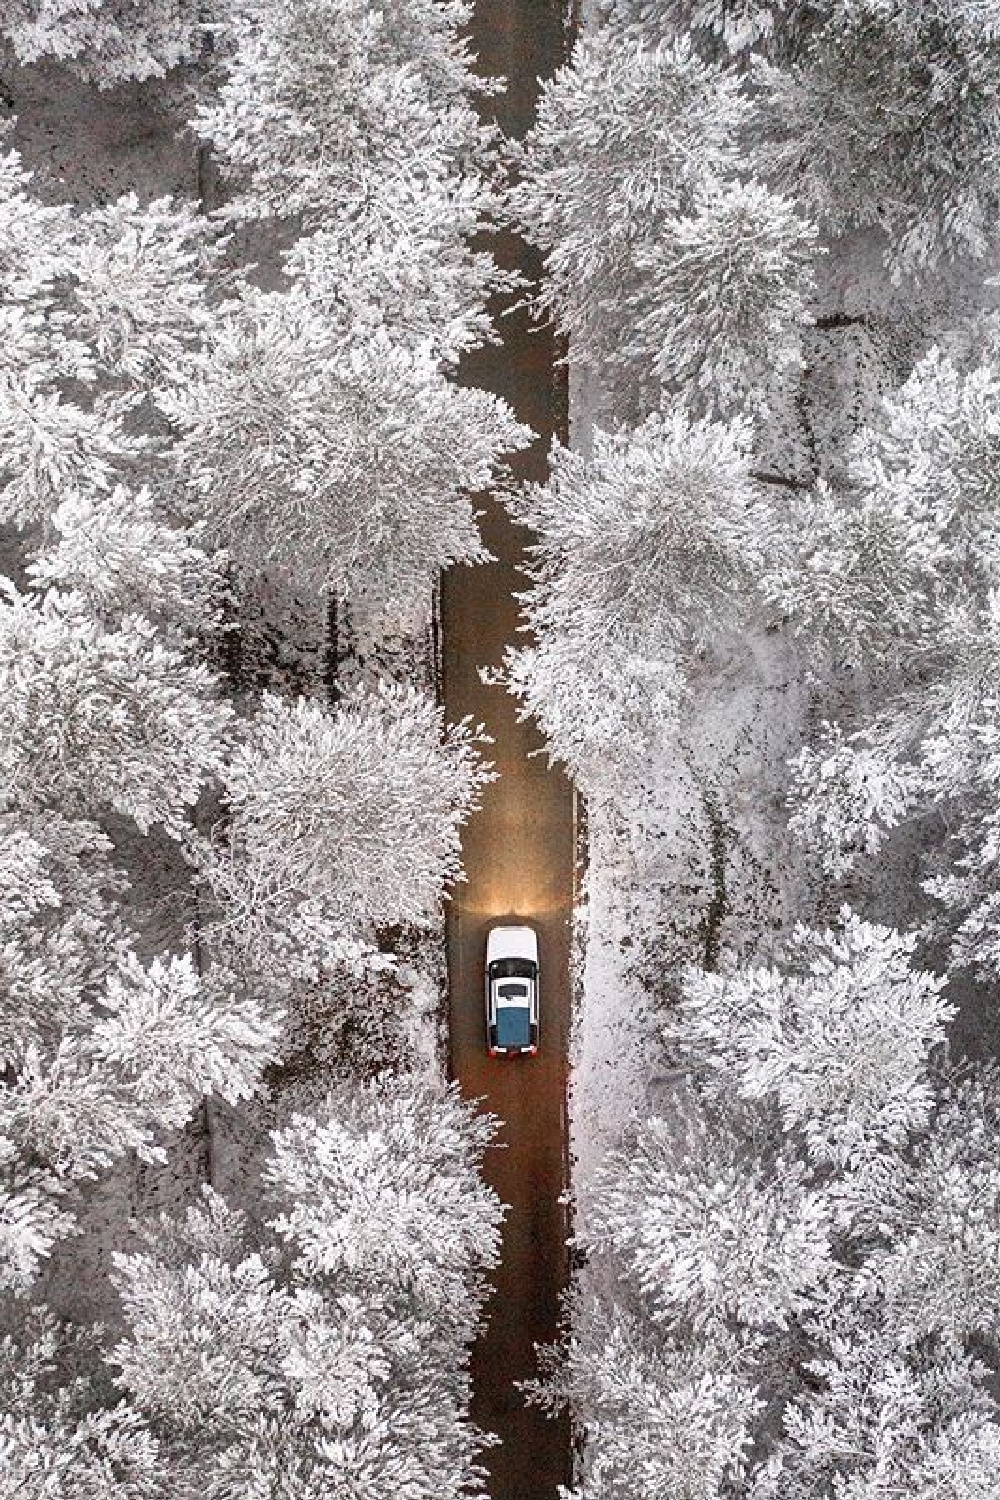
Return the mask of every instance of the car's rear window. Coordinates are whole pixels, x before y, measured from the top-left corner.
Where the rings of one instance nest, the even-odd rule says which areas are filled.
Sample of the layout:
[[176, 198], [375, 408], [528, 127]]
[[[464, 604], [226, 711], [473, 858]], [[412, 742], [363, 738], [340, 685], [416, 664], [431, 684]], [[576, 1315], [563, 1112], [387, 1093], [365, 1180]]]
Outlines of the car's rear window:
[[507, 1006], [497, 1011], [497, 1044], [502, 1047], [526, 1047], [530, 1045], [530, 1010], [526, 1007]]
[[524, 998], [527, 992], [527, 988], [525, 984], [521, 983], [502, 983], [497, 986], [497, 996], [505, 1000], [511, 1000]]

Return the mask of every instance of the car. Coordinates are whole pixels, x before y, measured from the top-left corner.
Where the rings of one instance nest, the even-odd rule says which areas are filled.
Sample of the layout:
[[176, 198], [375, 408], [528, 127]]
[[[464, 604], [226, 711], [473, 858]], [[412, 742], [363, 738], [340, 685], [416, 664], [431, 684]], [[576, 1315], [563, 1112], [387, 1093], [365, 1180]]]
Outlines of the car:
[[539, 1026], [539, 968], [537, 935], [528, 925], [495, 924], [487, 933], [485, 970], [487, 1043], [490, 1056], [510, 1058], [535, 1055], [538, 1050]]

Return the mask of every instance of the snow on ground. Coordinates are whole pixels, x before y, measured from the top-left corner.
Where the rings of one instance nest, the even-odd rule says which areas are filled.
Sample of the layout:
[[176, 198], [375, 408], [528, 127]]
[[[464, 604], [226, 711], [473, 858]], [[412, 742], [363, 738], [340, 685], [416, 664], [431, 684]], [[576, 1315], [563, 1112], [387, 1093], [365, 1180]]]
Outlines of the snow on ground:
[[790, 844], [785, 826], [786, 762], [800, 743], [813, 704], [795, 669], [795, 656], [778, 636], [759, 636], [724, 662], [707, 663], [703, 679], [692, 683], [692, 702], [679, 736], [662, 750], [648, 785], [636, 791], [621, 809], [592, 806], [589, 817], [589, 859], [584, 900], [577, 914], [583, 957], [572, 1049], [571, 1132], [575, 1184], [585, 1213], [586, 1185], [605, 1150], [617, 1142], [629, 1120], [648, 1112], [671, 1085], [670, 1062], [659, 1039], [684, 964], [715, 966], [727, 956], [767, 956], [776, 934], [816, 901], [800, 856]]
[[198, 198], [198, 161], [194, 139], [183, 130], [184, 93], [182, 84], [165, 85], [160, 79], [104, 91], [80, 81], [53, 63], [10, 69], [4, 77], [5, 113], [17, 117], [12, 141], [37, 176], [35, 187], [40, 193], [49, 185], [58, 198], [83, 206], [106, 203], [131, 190], [145, 200], [168, 194]]

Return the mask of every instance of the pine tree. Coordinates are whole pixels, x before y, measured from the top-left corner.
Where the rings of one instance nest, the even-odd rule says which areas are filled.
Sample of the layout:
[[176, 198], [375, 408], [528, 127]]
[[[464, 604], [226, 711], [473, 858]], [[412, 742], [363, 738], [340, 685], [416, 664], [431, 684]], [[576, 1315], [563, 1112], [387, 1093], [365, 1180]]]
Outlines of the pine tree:
[[863, 1497], [900, 1493], [926, 1500], [986, 1500], [995, 1493], [1000, 1436], [995, 1405], [981, 1388], [986, 1371], [965, 1357], [946, 1362], [908, 1362], [885, 1338], [865, 1337], [858, 1340], [835, 1339], [829, 1356], [814, 1361], [809, 1368], [819, 1393], [787, 1407], [784, 1416], [785, 1435], [751, 1489], [752, 1500], [826, 1500], [846, 1493]]
[[635, 250], [635, 270], [641, 274], [641, 293], [621, 314], [633, 330], [627, 360], [650, 365], [664, 388], [687, 405], [726, 415], [738, 413], [763, 401], [774, 378], [801, 365], [801, 331], [811, 320], [808, 309], [816, 233], [788, 200], [755, 183], [707, 181], [697, 190], [692, 211], [666, 220], [658, 237]]
[[775, 555], [762, 583], [765, 591], [818, 646], [820, 656], [843, 655], [875, 677], [889, 666], [895, 690], [883, 696], [878, 713], [847, 735], [840, 726], [824, 727], [819, 744], [796, 757], [792, 828], [812, 846], [830, 874], [843, 875], [863, 853], [876, 853], [889, 830], [916, 816], [946, 810], [951, 830], [949, 860], [927, 884], [955, 928], [953, 961], [993, 975], [1000, 956], [992, 873], [998, 707], [993, 685], [1000, 654], [1000, 596], [997, 592], [997, 467], [1000, 385], [992, 356], [967, 370], [933, 349], [854, 445], [848, 489], [821, 491], [776, 527]]
[[513, 501], [514, 515], [536, 533], [525, 612], [538, 644], [507, 652], [505, 678], [546, 731], [554, 756], [564, 761], [588, 788], [641, 774], [658, 737], [671, 734], [684, 695], [684, 660], [731, 627], [740, 595], [750, 593], [762, 564], [761, 543], [766, 531], [763, 507], [750, 473], [749, 430], [742, 422], [693, 421], [681, 410], [651, 418], [635, 432], [595, 433], [592, 457], [555, 447], [548, 483], [526, 490]]
[[869, 1195], [863, 1182], [845, 1197], [870, 1248], [851, 1292], [859, 1324], [884, 1319], [902, 1345], [919, 1348], [933, 1340], [951, 1353], [998, 1349], [997, 1309], [1000, 1304], [1000, 1177], [995, 1154], [1000, 1115], [1000, 1096], [995, 1068], [946, 1078], [940, 1088], [931, 1129], [906, 1156], [901, 1169], [882, 1179], [877, 1195]]
[[465, 183], [428, 189], [400, 206], [398, 214], [370, 227], [366, 236], [367, 253], [359, 256], [355, 226], [327, 225], [297, 239], [285, 259], [286, 269], [306, 298], [343, 337], [363, 344], [387, 335], [393, 345], [428, 352], [445, 367], [454, 367], [462, 354], [496, 338], [493, 319], [486, 305], [490, 295], [515, 291], [517, 278], [501, 271], [487, 253], [471, 250], [467, 239], [477, 232], [482, 214], [482, 189]]
[[774, 1163], [746, 1160], [733, 1134], [692, 1118], [680, 1127], [655, 1116], [640, 1126], [626, 1148], [609, 1153], [600, 1167], [586, 1211], [588, 1243], [611, 1259], [646, 1299], [653, 1319], [681, 1321], [701, 1335], [730, 1330], [751, 1338], [759, 1331], [780, 1329], [807, 1309], [831, 1271], [829, 1210], [822, 1197], [810, 1186], [807, 1173], [793, 1158]]
[[800, 39], [799, 30], [813, 19], [815, 9], [810, 0], [603, 0], [610, 24], [620, 27], [638, 26], [650, 41], [690, 33], [700, 50], [710, 57], [727, 56], [735, 60], [746, 53], [787, 53]]
[[3, 1494], [37, 1500], [175, 1500], [189, 1493], [181, 1467], [168, 1474], [162, 1445], [134, 1410], [123, 1401], [104, 1407], [102, 1387], [91, 1371], [96, 1340], [92, 1330], [72, 1329], [38, 1307], [22, 1304], [7, 1321], [7, 1329], [0, 1343], [0, 1472]]
[[[288, 1252], [262, 1255], [247, 1248], [247, 1226], [211, 1192], [179, 1222], [164, 1218], [146, 1232], [146, 1249], [116, 1258], [115, 1276], [128, 1330], [113, 1354], [120, 1383], [139, 1412], [149, 1415], [170, 1451], [192, 1467], [208, 1500], [237, 1495], [306, 1497], [345, 1492], [372, 1500], [398, 1484], [417, 1500], [458, 1500], [482, 1480], [476, 1457], [482, 1441], [468, 1423], [467, 1340], [477, 1325], [485, 1272], [496, 1263], [501, 1207], [479, 1179], [480, 1160], [493, 1129], [455, 1094], [408, 1079], [385, 1077], [361, 1090], [345, 1089], [329, 1099], [317, 1117], [297, 1116], [277, 1134], [268, 1179], [281, 1211], [273, 1226]], [[348, 1223], [362, 1233], [372, 1255], [360, 1256]]]
[[5, 703], [6, 735], [0, 750], [0, 780], [7, 803], [28, 810], [48, 808], [83, 817], [110, 807], [131, 818], [143, 833], [158, 823], [177, 838], [185, 832], [187, 812], [196, 801], [207, 778], [221, 766], [221, 738], [233, 711], [214, 698], [212, 674], [161, 642], [152, 624], [140, 616], [126, 615], [114, 629], [102, 629], [81, 596], [50, 591], [40, 598], [19, 595], [9, 584], [0, 608], [0, 689]]
[[202, 341], [214, 317], [206, 293], [210, 275], [221, 285], [217, 236], [190, 206], [165, 198], [144, 205], [131, 193], [105, 207], [79, 211], [38, 201], [16, 151], [0, 156], [0, 419], [4, 456], [0, 466], [0, 515], [21, 527], [45, 520], [67, 493], [101, 494], [145, 463], [157, 445], [134, 418], [135, 408], [148, 394], [156, 377]]
[[750, 433], [746, 424], [693, 421], [677, 410], [651, 418], [635, 432], [595, 433], [592, 458], [557, 447], [548, 483], [528, 489], [516, 503], [516, 515], [538, 534], [536, 573], [544, 578], [555, 575], [579, 586], [580, 602], [603, 614], [607, 635], [630, 628], [651, 644], [670, 646], [702, 645], [723, 627], [741, 583], [751, 582], [760, 563], [755, 539], [760, 503], [750, 472]]
[[853, 869], [860, 858], [876, 855], [889, 833], [907, 819], [923, 800], [923, 780], [917, 767], [904, 763], [892, 753], [892, 747], [880, 744], [877, 737], [862, 731], [847, 740], [839, 727], [826, 723], [816, 747], [806, 746], [790, 763], [794, 778], [790, 798], [793, 811], [788, 825], [792, 833], [817, 856], [825, 872], [838, 879]]
[[194, 205], [166, 197], [141, 204], [135, 193], [128, 193], [106, 206], [88, 209], [76, 219], [55, 304], [54, 323], [67, 337], [87, 345], [100, 373], [149, 386], [207, 334], [216, 315], [205, 294], [214, 271], [218, 285], [226, 287], [220, 273], [218, 236]]
[[819, 665], [846, 662], [855, 667], [866, 660], [881, 660], [895, 666], [923, 640], [935, 609], [939, 575], [947, 554], [936, 524], [911, 503], [912, 492], [899, 486], [890, 492], [884, 487], [838, 493], [822, 480], [812, 489], [792, 497], [772, 533], [775, 545], [762, 585], [765, 597], [781, 622], [803, 637]]
[[996, 1169], [1000, 1092], [996, 1069], [944, 1072], [932, 1056], [948, 1013], [939, 979], [912, 969], [913, 940], [849, 918], [841, 934], [800, 931], [787, 967], [688, 976], [672, 1034], [686, 1066], [686, 1087], [672, 1077], [671, 1111], [637, 1124], [594, 1172], [579, 1206], [577, 1240], [584, 1280], [562, 1349], [547, 1353], [539, 1399], [549, 1408], [575, 1400], [588, 1424], [582, 1494], [657, 1493], [712, 1497], [737, 1492], [759, 1500], [837, 1500], [914, 1494], [925, 1500], [995, 1495], [1000, 1416], [987, 1382], [998, 1348], [1000, 1176]]
[[55, 1243], [74, 1231], [76, 1223], [73, 1213], [64, 1205], [65, 1185], [50, 1171], [23, 1163], [15, 1142], [0, 1134], [0, 1292], [26, 1294], [37, 1278]]
[[928, 1123], [934, 1099], [927, 1064], [956, 1011], [943, 997], [944, 980], [913, 967], [916, 938], [864, 921], [846, 909], [836, 932], [797, 928], [782, 967], [744, 968], [728, 976], [689, 970], [670, 1034], [694, 1067], [705, 1070], [707, 1087], [721, 1098], [733, 1093], [749, 1101], [776, 1101], [787, 1134], [801, 1134], [811, 1159], [844, 1167], [891, 1145], [900, 1146]]
[[125, 933], [117, 904], [128, 884], [111, 862], [112, 843], [93, 823], [71, 821], [56, 814], [5, 813], [0, 818], [0, 1067], [15, 1067], [23, 1048], [32, 1046], [44, 1051], [77, 1016], [81, 994], [100, 985], [114, 965]]
[[229, 815], [206, 873], [220, 903], [222, 922], [245, 942], [274, 925], [308, 933], [316, 922], [332, 921], [335, 929], [348, 936], [371, 923], [423, 922], [436, 910], [445, 883], [460, 878], [459, 832], [489, 774], [478, 757], [469, 725], [445, 728], [441, 709], [413, 688], [382, 686], [376, 691], [351, 694], [333, 712], [311, 699], [290, 703], [269, 694], [223, 773]]
[[697, 58], [687, 44], [647, 46], [632, 32], [608, 28], [578, 41], [569, 64], [542, 86], [536, 121], [517, 157], [519, 179], [511, 194], [511, 211], [523, 230], [547, 255], [539, 302], [572, 341], [575, 360], [603, 368], [609, 360], [625, 369], [638, 386], [631, 399], [642, 415], [656, 402], [648, 397], [650, 342], [633, 334], [639, 312], [653, 314], [661, 287], [649, 272], [667, 223], [690, 213], [707, 178], [730, 175], [739, 166], [739, 133], [747, 114], [737, 80]]
[[50, 518], [50, 533], [46, 543], [26, 570], [35, 590], [54, 588], [82, 599], [92, 617], [111, 629], [139, 613], [157, 627], [166, 641], [183, 643], [217, 625], [224, 596], [223, 557], [208, 554], [202, 547], [204, 527], [168, 525], [148, 487], [133, 491], [118, 484], [108, 493], [73, 494], [64, 499]]
[[503, 682], [519, 701], [519, 716], [535, 720], [544, 734], [549, 757], [564, 764], [578, 786], [589, 795], [626, 795], [653, 763], [657, 746], [670, 738], [680, 718], [686, 695], [683, 662], [664, 646], [652, 646], [640, 636], [621, 633], [610, 643], [603, 619], [586, 610], [571, 581], [536, 582], [527, 599], [525, 615], [535, 643], [506, 652]]
[[106, 491], [120, 475], [135, 467], [149, 444], [144, 438], [128, 434], [123, 427], [129, 404], [124, 397], [100, 396], [90, 406], [78, 406], [47, 383], [55, 372], [48, 366], [43, 372], [36, 367], [26, 375], [0, 373], [0, 519], [21, 527], [46, 519], [66, 492], [89, 487]]
[[36, 0], [14, 0], [5, 8], [2, 29], [19, 62], [29, 64], [49, 57], [70, 67], [74, 73], [102, 88], [112, 88], [127, 81], [161, 77], [176, 66], [194, 61], [200, 52], [203, 16], [197, 0], [144, 0], [140, 7], [131, 0]]
[[200, 980], [189, 957], [153, 960], [145, 969], [134, 955], [124, 954], [97, 995], [80, 995], [78, 1015], [49, 1050], [22, 1046], [13, 1078], [0, 1096], [0, 1127], [28, 1161], [44, 1162], [66, 1179], [90, 1179], [131, 1150], [148, 1159], [162, 1158], [161, 1135], [184, 1124], [201, 1098], [212, 1093], [233, 1103], [253, 1093], [265, 1065], [275, 1058], [278, 1025], [255, 1001], [239, 997], [218, 973]]
[[55, 1241], [72, 1232], [81, 1185], [96, 1178], [131, 1151], [148, 1160], [161, 1160], [165, 1135], [187, 1122], [201, 1099], [211, 1093], [234, 1104], [256, 1090], [263, 1068], [275, 1058], [282, 1024], [273, 1006], [243, 993], [228, 974], [213, 965], [200, 977], [190, 957], [160, 956], [143, 966], [116, 904], [126, 885], [109, 861], [110, 843], [94, 826], [50, 814], [6, 815], [0, 828], [0, 868], [4, 876], [0, 913], [0, 1055], [5, 1074], [0, 1099], [0, 1282], [23, 1291], [33, 1282]]
[[221, 322], [211, 347], [184, 371], [181, 384], [161, 393], [160, 403], [180, 432], [173, 458], [192, 495], [192, 510], [250, 571], [272, 562], [317, 588], [372, 601], [395, 619], [423, 609], [443, 566], [485, 557], [469, 494], [489, 487], [506, 453], [524, 446], [528, 435], [498, 398], [447, 383], [431, 351], [394, 346], [383, 333], [365, 346], [344, 342], [317, 307], [296, 294], [251, 298], [241, 316]]
[[997, 149], [997, 106], [1000, 95], [1000, 40], [991, 11], [970, 0], [943, 12], [936, 0], [884, 4], [879, 0], [833, 0], [807, 34], [799, 57], [785, 68], [763, 68], [759, 74], [767, 102], [770, 165], [784, 190], [791, 192], [835, 235], [861, 225], [884, 230], [887, 257], [897, 274], [923, 272], [954, 256], [984, 257], [992, 243], [998, 200], [992, 165]]
[[741, 1479], [746, 1465], [753, 1421], [763, 1405], [749, 1381], [735, 1368], [727, 1350], [707, 1346], [694, 1349], [673, 1347], [661, 1328], [615, 1304], [597, 1302], [587, 1307], [574, 1307], [574, 1329], [558, 1356], [547, 1359], [547, 1379], [535, 1397], [548, 1411], [566, 1406], [583, 1429], [586, 1457], [577, 1494], [584, 1500], [612, 1494], [623, 1500], [647, 1500], [651, 1496], [674, 1496], [689, 1500], [715, 1500]]
[[289, 1205], [274, 1225], [309, 1276], [327, 1278], [357, 1294], [410, 1309], [443, 1332], [456, 1328], [466, 1340], [475, 1333], [483, 1291], [481, 1272], [497, 1262], [502, 1209], [480, 1175], [483, 1156], [494, 1131], [492, 1118], [476, 1116], [453, 1087], [447, 1091], [386, 1074], [359, 1089], [356, 1084], [331, 1097], [318, 1116], [294, 1116], [289, 1126], [276, 1132], [267, 1178]]
[[279, 0], [275, 3], [253, 2], [236, 8], [218, 32], [229, 71], [215, 97], [200, 108], [195, 123], [227, 173], [248, 190], [227, 209], [240, 217], [285, 216], [316, 224], [331, 219], [361, 227], [401, 217], [398, 208], [445, 181], [458, 181], [486, 138], [470, 102], [480, 89], [461, 30], [470, 15], [465, 0], [440, 5], [428, 0]]

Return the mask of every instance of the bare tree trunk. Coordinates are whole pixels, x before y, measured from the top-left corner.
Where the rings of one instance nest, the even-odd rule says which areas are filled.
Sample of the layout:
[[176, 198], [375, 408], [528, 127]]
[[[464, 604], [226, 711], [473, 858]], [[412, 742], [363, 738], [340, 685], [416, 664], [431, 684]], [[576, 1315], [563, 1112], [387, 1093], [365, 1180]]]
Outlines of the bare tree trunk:
[[217, 204], [217, 172], [213, 159], [210, 145], [201, 141], [196, 148], [196, 187], [198, 200], [204, 214], [209, 215]]
[[332, 706], [340, 702], [341, 692], [339, 673], [341, 656], [340, 641], [340, 615], [336, 595], [331, 593], [327, 602], [326, 643], [324, 666], [324, 679], [328, 700]]
[[[214, 1109], [210, 1096], [206, 1095], [202, 1103], [201, 1112], [202, 1137], [204, 1144], [204, 1180], [209, 1186], [214, 1188], [216, 1184], [216, 1149]], [[194, 888], [194, 918], [192, 940], [192, 949], [197, 972], [200, 978], [204, 971], [204, 955], [201, 934], [201, 901], [199, 888], [196, 881]]]
[[442, 651], [441, 650], [441, 604], [440, 585], [436, 585], [432, 591], [431, 610], [429, 628], [429, 643], [432, 675], [436, 699], [439, 704], [443, 702]]

